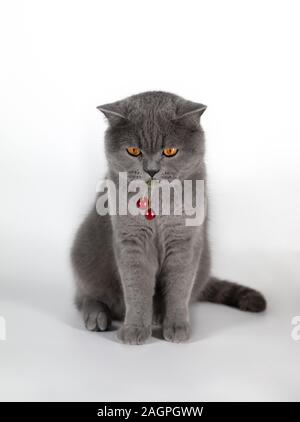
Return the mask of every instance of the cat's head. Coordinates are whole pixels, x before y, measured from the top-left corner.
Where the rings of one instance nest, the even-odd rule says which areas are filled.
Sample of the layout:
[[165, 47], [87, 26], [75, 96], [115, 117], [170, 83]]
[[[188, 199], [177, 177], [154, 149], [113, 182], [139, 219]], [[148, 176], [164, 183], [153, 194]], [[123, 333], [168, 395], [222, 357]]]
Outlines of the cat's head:
[[195, 103], [169, 93], [161, 92], [145, 92], [117, 102], [97, 107], [107, 117], [109, 124], [105, 137], [106, 153], [110, 170], [115, 173], [128, 172], [128, 180], [141, 179], [146, 181], [151, 178], [172, 180], [177, 178], [183, 180], [198, 172], [203, 163], [204, 147], [204, 135], [200, 123], [200, 117], [207, 107], [202, 104]]

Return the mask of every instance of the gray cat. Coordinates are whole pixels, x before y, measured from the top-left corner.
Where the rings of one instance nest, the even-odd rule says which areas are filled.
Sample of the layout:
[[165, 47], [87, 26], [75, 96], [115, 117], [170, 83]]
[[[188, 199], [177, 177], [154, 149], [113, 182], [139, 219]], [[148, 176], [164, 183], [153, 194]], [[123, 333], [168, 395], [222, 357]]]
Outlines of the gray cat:
[[[228, 305], [245, 311], [260, 312], [266, 309], [266, 302], [262, 294], [255, 290], [232, 282], [218, 279], [210, 275], [210, 252], [208, 238], [208, 220], [206, 216], [202, 225], [195, 227], [185, 226], [185, 216], [171, 215], [158, 215], [151, 220], [142, 215], [135, 216], [131, 215], [100, 216], [94, 206], [78, 230], [72, 250], [72, 260], [76, 281], [76, 305], [83, 315], [86, 328], [93, 331], [107, 331], [113, 319], [125, 321], [118, 332], [119, 340], [129, 344], [142, 344], [150, 337], [153, 321], [161, 323], [163, 339], [177, 343], [185, 341], [190, 337], [189, 303], [193, 301], [207, 301]], [[200, 117], [207, 107], [166, 92], [147, 92], [113, 103], [98, 107], [105, 115], [109, 124], [105, 138], [105, 147], [109, 168], [107, 177], [118, 185], [118, 172], [127, 172], [129, 181], [135, 179], [146, 180], [152, 179], [206, 180], [204, 134], [200, 124]]]

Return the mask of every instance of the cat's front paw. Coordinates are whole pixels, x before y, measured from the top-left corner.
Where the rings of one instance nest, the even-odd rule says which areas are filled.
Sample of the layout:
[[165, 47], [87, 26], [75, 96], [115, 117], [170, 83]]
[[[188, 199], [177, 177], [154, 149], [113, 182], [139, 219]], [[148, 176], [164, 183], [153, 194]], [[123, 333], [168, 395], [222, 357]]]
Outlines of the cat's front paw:
[[144, 326], [140, 326], [124, 324], [118, 331], [118, 337], [124, 344], [139, 345], [144, 344], [151, 334], [151, 327]]
[[165, 322], [163, 325], [163, 336], [165, 340], [172, 342], [178, 343], [186, 341], [189, 339], [191, 330], [190, 329], [190, 324], [186, 321], [182, 321], [180, 322]]

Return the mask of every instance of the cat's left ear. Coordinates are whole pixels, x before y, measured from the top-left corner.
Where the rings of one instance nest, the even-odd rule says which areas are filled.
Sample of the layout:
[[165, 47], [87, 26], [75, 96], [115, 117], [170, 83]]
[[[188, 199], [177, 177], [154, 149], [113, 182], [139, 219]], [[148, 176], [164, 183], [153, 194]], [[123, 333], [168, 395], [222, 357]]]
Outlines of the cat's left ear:
[[200, 120], [200, 118], [206, 109], [208, 107], [205, 105], [200, 103], [196, 103], [191, 101], [183, 100], [183, 101], [179, 103], [177, 107], [175, 121], [183, 120], [192, 123], [199, 124]]
[[104, 114], [111, 126], [119, 123], [124, 122], [127, 120], [122, 102], [118, 101], [119, 102], [116, 102], [99, 106], [96, 108]]

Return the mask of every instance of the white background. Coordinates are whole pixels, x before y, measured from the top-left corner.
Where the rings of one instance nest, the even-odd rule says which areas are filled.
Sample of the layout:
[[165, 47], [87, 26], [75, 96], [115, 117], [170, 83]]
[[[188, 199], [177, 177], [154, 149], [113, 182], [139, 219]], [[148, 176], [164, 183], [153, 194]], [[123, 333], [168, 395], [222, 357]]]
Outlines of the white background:
[[[276, 1], [190, 0], [112, 1], [15, 1], [0, 2], [0, 231], [0, 314], [6, 318], [7, 341], [0, 341], [0, 400], [300, 400], [300, 343], [291, 339], [291, 317], [300, 314], [300, 176], [300, 120], [299, 2], [288, 0]], [[106, 125], [96, 106], [147, 90], [166, 90], [209, 105], [202, 122], [207, 135], [207, 152], [211, 205], [211, 234], [215, 275], [231, 278], [262, 290], [268, 299], [269, 307], [265, 314], [253, 315], [210, 304], [198, 304], [192, 308], [193, 336], [188, 344], [174, 345], [153, 337], [146, 346], [132, 347], [119, 344], [113, 332], [103, 334], [87, 332], [72, 305], [72, 278], [69, 263], [69, 250], [74, 232], [93, 201], [97, 180], [104, 175], [106, 167], [103, 150], [103, 135]]]

